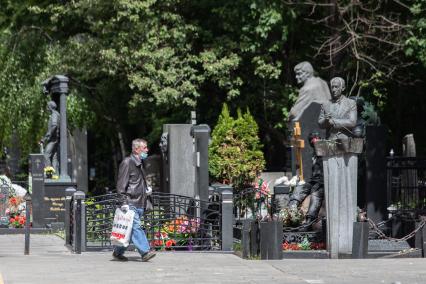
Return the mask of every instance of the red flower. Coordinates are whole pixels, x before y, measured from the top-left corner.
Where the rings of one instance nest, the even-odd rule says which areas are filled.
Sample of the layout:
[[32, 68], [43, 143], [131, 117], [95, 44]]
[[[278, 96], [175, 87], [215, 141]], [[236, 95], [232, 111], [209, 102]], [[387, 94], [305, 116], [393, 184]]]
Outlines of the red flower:
[[321, 243], [311, 243], [311, 249], [316, 250], [322, 250], [326, 248], [326, 247], [324, 242], [319, 242]]
[[282, 246], [283, 250], [300, 250], [300, 246], [296, 243], [288, 243], [287, 241], [285, 242], [284, 242]]
[[166, 247], [169, 248], [175, 245], [176, 245], [176, 241], [172, 239], [171, 239], [167, 241], [166, 242]]
[[10, 218], [9, 222], [12, 223], [16, 220], [14, 218]]
[[9, 199], [10, 204], [16, 206], [17, 204], [17, 199], [14, 197], [13, 197]]
[[19, 224], [24, 225], [25, 223], [25, 219], [21, 218], [20, 220], [19, 218]]

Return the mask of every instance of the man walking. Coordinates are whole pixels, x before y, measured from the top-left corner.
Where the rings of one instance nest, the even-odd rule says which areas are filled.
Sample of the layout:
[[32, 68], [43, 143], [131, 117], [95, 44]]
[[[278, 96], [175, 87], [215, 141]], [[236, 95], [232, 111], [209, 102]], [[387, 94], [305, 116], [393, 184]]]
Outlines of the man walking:
[[[143, 139], [136, 139], [132, 141], [132, 151], [131, 155], [125, 158], [120, 165], [117, 184], [117, 192], [125, 195], [125, 202], [129, 207], [129, 209], [135, 212], [133, 223], [131, 240], [141, 255], [143, 263], [154, 257], [155, 253], [150, 252], [149, 244], [145, 233], [140, 226], [140, 220], [143, 215], [146, 208], [152, 206], [147, 198], [152, 193], [152, 189], [147, 186], [143, 162], [148, 156], [148, 152], [147, 141]], [[123, 255], [127, 248], [116, 246], [114, 248], [113, 255], [114, 259], [121, 261], [127, 261], [127, 258]]]

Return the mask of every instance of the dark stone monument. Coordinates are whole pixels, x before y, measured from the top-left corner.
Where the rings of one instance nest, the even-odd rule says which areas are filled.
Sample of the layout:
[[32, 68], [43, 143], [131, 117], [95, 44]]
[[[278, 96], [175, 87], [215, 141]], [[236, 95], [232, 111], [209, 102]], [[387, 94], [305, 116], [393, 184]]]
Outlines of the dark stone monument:
[[[295, 75], [297, 82], [301, 86], [297, 100], [291, 109], [289, 118], [291, 123], [289, 129], [293, 129], [293, 122], [300, 122], [301, 132], [301, 138], [303, 138], [305, 147], [302, 151], [303, 175], [305, 177], [310, 177], [311, 173], [312, 161], [311, 161], [313, 150], [308, 146], [309, 142], [307, 138], [310, 133], [314, 131], [318, 132], [323, 137], [325, 137], [325, 131], [320, 129], [317, 123], [322, 104], [327, 103], [331, 98], [330, 91], [326, 82], [318, 77], [314, 76], [314, 70], [312, 66], [309, 62], [305, 61], [298, 64], [294, 67]], [[292, 159], [294, 161], [293, 156]]]
[[301, 137], [303, 138], [305, 146], [302, 151], [303, 170], [304, 180], [308, 179], [312, 174], [312, 160], [314, 149], [309, 146], [309, 142], [308, 137], [312, 132], [317, 132], [321, 135], [319, 136], [324, 139], [326, 135], [326, 131], [318, 126], [318, 119], [321, 109], [321, 105], [317, 103], [313, 102], [308, 106], [300, 117], [299, 121], [301, 130]]
[[367, 215], [373, 222], [377, 223], [381, 221], [387, 220], [387, 199], [386, 166], [386, 149], [387, 131], [385, 126], [366, 126], [365, 161], [364, 179], [365, 183], [360, 191], [360, 199], [363, 204], [360, 203], [360, 208], [366, 208]]
[[[417, 204], [419, 201], [418, 178], [418, 174], [417, 169], [408, 169], [403, 172], [401, 182], [401, 191], [402, 189], [401, 195], [404, 196], [404, 203], [408, 205], [409, 204]], [[403, 157], [416, 157], [416, 147], [414, 138], [414, 134], [408, 134], [403, 137]], [[412, 164], [412, 162], [408, 162], [408, 164]]]
[[283, 223], [278, 221], [271, 221], [269, 222], [260, 222], [260, 249], [261, 259], [270, 259], [268, 260], [277, 259], [282, 259], [283, 228]]
[[9, 190], [9, 186], [5, 184], [0, 184], [0, 228], [7, 228], [9, 222], [7, 214], [6, 216], [6, 211], [8, 204]]
[[274, 191], [272, 203], [274, 208], [274, 213], [279, 211], [287, 207], [289, 202], [289, 198], [291, 189], [290, 186], [287, 186], [283, 184], [279, 184], [274, 186]]
[[368, 245], [369, 227], [369, 223], [367, 222], [354, 222], [353, 231], [352, 254], [352, 258], [366, 258], [368, 255]]
[[44, 154], [30, 154], [30, 170], [32, 186], [32, 205], [33, 227], [38, 228], [44, 228], [46, 224], [44, 217], [44, 212], [45, 208], [44, 203], [45, 192], [44, 183]]
[[161, 183], [161, 165], [162, 161], [160, 155], [150, 155], [144, 162], [147, 182], [152, 188], [154, 192], [160, 191]]
[[87, 155], [88, 151], [87, 142], [87, 129], [75, 129], [72, 131], [72, 135], [70, 135], [69, 144], [69, 150], [72, 163], [71, 162], [72, 167], [69, 167], [70, 176], [72, 177], [72, 181], [76, 183], [79, 190], [87, 193], [88, 189], [88, 162]]

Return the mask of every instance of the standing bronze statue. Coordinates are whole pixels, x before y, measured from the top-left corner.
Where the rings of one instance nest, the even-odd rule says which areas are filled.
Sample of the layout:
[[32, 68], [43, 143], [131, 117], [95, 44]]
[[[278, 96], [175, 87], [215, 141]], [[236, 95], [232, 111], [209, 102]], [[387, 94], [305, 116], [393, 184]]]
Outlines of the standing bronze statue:
[[40, 142], [44, 145], [44, 149], [45, 167], [52, 166], [57, 174], [59, 171], [58, 155], [59, 143], [60, 116], [57, 110], [57, 104], [53, 101], [49, 101], [47, 105], [47, 110], [51, 112], [48, 123], [48, 128], [46, 134]]

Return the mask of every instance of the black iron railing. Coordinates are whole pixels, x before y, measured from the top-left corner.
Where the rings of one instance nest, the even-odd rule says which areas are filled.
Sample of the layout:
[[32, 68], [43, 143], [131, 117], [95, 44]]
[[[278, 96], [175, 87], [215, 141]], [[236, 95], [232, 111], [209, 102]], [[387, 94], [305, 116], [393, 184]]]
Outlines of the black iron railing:
[[268, 216], [272, 216], [272, 199], [270, 194], [266, 193], [259, 189], [251, 187], [240, 190], [234, 193], [233, 197], [234, 201], [234, 214], [237, 221], [249, 219], [263, 219]]
[[[152, 196], [153, 210], [147, 212], [141, 220], [141, 225], [145, 230], [148, 239], [152, 248], [168, 250], [220, 250], [222, 246], [222, 200], [220, 194], [213, 194], [209, 201], [202, 201], [197, 199], [184, 196], [155, 192]], [[85, 208], [86, 249], [89, 250], [112, 248], [109, 238], [112, 226], [115, 210], [120, 204], [121, 197], [117, 194], [109, 194], [86, 199]]]
[[408, 214], [415, 218], [419, 215], [426, 213], [426, 158], [397, 157], [387, 158], [387, 171], [388, 209], [393, 212], [404, 214]]

